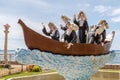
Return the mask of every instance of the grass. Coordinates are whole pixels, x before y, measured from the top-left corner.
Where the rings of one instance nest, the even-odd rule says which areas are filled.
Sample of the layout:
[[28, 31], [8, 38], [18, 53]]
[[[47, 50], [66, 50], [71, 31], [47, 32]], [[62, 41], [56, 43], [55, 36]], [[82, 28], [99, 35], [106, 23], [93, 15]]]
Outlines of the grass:
[[17, 73], [5, 76], [1, 77], [0, 76], [0, 80], [6, 80], [10, 78], [23, 76], [38, 75], [38, 74], [49, 73], [47, 72], [19, 72], [21, 73]]
[[5, 68], [1, 66], [0, 65], [0, 70]]
[[0, 67], [0, 69], [5, 69], [1, 67]]

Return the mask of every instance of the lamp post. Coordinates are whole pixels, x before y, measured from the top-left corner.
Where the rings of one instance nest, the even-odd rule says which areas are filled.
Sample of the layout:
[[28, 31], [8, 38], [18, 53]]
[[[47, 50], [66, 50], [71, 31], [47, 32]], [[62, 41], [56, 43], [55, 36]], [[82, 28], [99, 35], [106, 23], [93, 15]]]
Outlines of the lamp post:
[[8, 25], [10, 24], [5, 24], [4, 26], [5, 30], [4, 33], [5, 31], [5, 35], [4, 48], [4, 62], [7, 63], [8, 62], [7, 57], [7, 48], [8, 36], [9, 31], [8, 30], [10, 26]]

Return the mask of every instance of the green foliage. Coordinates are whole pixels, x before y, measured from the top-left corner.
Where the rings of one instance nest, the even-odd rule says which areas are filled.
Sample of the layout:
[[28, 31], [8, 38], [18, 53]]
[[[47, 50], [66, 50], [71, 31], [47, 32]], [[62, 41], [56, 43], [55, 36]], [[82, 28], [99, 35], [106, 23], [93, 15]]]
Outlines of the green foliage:
[[12, 65], [6, 64], [0, 64], [0, 68], [10, 68], [11, 66]]
[[0, 68], [4, 68], [4, 65], [0, 65]]
[[9, 64], [4, 64], [4, 68], [10, 68], [12, 66]]
[[41, 66], [34, 65], [32, 69], [32, 72], [41, 72], [43, 70], [39, 67]]

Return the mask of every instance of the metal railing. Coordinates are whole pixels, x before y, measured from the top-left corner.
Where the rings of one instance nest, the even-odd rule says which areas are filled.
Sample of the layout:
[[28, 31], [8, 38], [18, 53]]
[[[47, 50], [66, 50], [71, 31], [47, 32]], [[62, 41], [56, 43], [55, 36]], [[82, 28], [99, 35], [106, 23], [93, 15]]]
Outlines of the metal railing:
[[[8, 54], [7, 55], [7, 60], [10, 61], [15, 61], [15, 54], [10, 53]], [[0, 54], [0, 61], [3, 61], [4, 59], [4, 54]]]

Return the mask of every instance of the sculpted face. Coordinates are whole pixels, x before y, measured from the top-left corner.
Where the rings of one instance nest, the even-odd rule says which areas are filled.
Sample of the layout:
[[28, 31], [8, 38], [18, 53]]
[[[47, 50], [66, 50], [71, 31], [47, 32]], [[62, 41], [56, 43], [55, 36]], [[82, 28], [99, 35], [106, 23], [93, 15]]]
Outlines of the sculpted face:
[[50, 30], [54, 30], [53, 26], [49, 26]]
[[104, 22], [100, 25], [106, 28], [110, 28], [108, 26], [108, 23]]
[[50, 22], [48, 25], [48, 26], [50, 29], [51, 30], [55, 30], [56, 28], [54, 24]]
[[84, 12], [80, 12], [78, 15], [78, 19], [81, 20], [85, 20], [86, 18], [86, 17]]
[[82, 13], [81, 12], [80, 18], [84, 18], [84, 14]]
[[97, 24], [100, 25], [102, 27], [107, 28], [105, 29], [109, 28], [108, 23], [107, 24], [106, 20], [99, 20], [101, 21]]
[[68, 23], [71, 19], [69, 17], [65, 16], [61, 16], [61, 20], [62, 19], [64, 23]]

